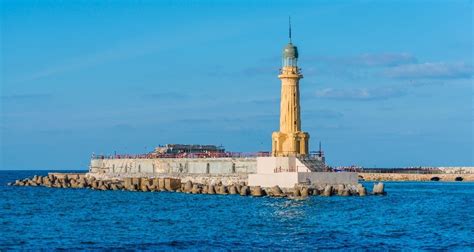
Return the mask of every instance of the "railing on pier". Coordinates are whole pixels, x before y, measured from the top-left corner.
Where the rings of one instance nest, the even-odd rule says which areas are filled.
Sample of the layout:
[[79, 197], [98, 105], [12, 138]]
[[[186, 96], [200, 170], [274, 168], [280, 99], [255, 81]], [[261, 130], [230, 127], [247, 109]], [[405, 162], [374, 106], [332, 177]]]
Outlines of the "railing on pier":
[[354, 170], [357, 172], [362, 173], [394, 173], [413, 174], [439, 174], [444, 173], [443, 171], [437, 168], [359, 168]]
[[126, 154], [104, 155], [92, 155], [92, 159], [150, 159], [173, 158], [247, 158], [262, 157], [266, 157], [272, 154], [268, 152], [204, 152], [202, 153], [159, 153], [137, 154]]

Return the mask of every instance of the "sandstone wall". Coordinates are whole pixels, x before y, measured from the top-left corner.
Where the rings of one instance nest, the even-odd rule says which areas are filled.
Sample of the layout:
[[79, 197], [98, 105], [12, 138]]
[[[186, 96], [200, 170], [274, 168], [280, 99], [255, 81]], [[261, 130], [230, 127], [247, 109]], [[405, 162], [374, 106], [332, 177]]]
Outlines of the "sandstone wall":
[[169, 158], [163, 158], [161, 159], [92, 159], [89, 172], [94, 174], [115, 174], [118, 176], [124, 175], [138, 177], [138, 175], [143, 176], [158, 176], [161, 174], [211, 174], [247, 174], [256, 172], [256, 158]]

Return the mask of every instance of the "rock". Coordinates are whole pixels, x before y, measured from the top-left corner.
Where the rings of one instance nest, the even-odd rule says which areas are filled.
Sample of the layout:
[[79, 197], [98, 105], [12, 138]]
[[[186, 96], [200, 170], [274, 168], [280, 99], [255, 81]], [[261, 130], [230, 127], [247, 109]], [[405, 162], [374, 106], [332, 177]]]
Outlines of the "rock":
[[318, 188], [314, 188], [312, 191], [312, 195], [315, 196], [321, 195], [320, 194], [320, 190], [319, 192]]
[[132, 183], [133, 187], [139, 189], [141, 188], [140, 183], [141, 182], [140, 178], [132, 178]]
[[339, 186], [338, 184], [336, 191], [337, 191], [337, 195], [341, 196], [343, 193], [345, 189], [345, 186], [341, 184]]
[[293, 189], [293, 196], [296, 197], [300, 197], [301, 195], [300, 189], [296, 187]]
[[277, 185], [273, 187], [272, 188], [271, 190], [272, 196], [279, 197], [284, 196], [284, 194], [280, 187]]
[[342, 196], [350, 196], [351, 194], [350, 195], [350, 191], [347, 187], [346, 189], [344, 189], [341, 195]]
[[331, 185], [327, 185], [324, 189], [322, 196], [332, 196], [332, 191], [333, 189]]
[[360, 196], [366, 196], [367, 192], [365, 187], [361, 184], [358, 184], [357, 187], [357, 192], [359, 195]]
[[191, 191], [193, 194], [200, 194], [201, 192], [201, 188], [196, 184], [194, 184]]
[[165, 180], [164, 178], [160, 178], [158, 179], [159, 185], [159, 190], [165, 190]]
[[225, 185], [221, 185], [217, 188], [219, 188], [218, 190], [218, 194], [224, 195], [228, 194], [228, 193], [227, 189]]
[[242, 186], [243, 185], [238, 184], [236, 185], [235, 185], [237, 192], [237, 194], [240, 194]]
[[208, 187], [207, 194], [215, 194], [215, 192], [216, 194], [215, 189], [213, 185], [209, 185]]
[[132, 187], [132, 178], [125, 178], [123, 179], [124, 183], [124, 187], [127, 189]]
[[154, 178], [153, 181], [153, 186], [154, 190], [159, 190], [159, 179], [158, 178]]
[[309, 196], [309, 192], [308, 188], [305, 187], [300, 190], [301, 196], [301, 197], [305, 198]]
[[265, 193], [264, 192], [260, 186], [257, 186], [253, 187], [251, 191], [251, 195], [255, 197], [259, 197], [264, 196]]
[[229, 188], [229, 194], [236, 195], [234, 194], [238, 194], [238, 193], [237, 189], [235, 185], [231, 185]]
[[141, 191], [146, 192], [150, 191], [150, 188], [152, 188], [153, 181], [150, 179], [146, 178], [142, 178], [140, 183], [140, 187]]
[[184, 188], [184, 192], [192, 192], [193, 188], [193, 183], [191, 181], [187, 181], [185, 184]]
[[243, 186], [242, 188], [241, 186], [240, 195], [243, 196], [248, 196], [249, 194], [249, 190], [248, 186]]
[[165, 178], [165, 189], [169, 191], [175, 191], [179, 189], [180, 189], [181, 185], [181, 181], [180, 179], [172, 178]]
[[373, 194], [376, 195], [385, 195], [384, 186], [385, 185], [381, 182], [380, 182], [376, 184], [374, 184], [373, 190]]

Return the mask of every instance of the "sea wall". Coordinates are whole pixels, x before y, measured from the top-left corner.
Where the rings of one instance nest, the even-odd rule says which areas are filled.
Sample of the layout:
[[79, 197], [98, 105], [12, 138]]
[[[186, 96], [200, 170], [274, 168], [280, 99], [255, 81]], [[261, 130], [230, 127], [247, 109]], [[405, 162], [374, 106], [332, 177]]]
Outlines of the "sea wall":
[[221, 175], [226, 174], [247, 174], [256, 172], [256, 158], [161, 158], [151, 159], [129, 158], [127, 159], [92, 159], [90, 165], [89, 173], [96, 174], [106, 174], [120, 176], [126, 175], [130, 177], [149, 176], [164, 174], [217, 174]]
[[455, 174], [451, 173], [447, 174], [415, 174], [393, 173], [359, 173], [359, 178], [368, 181], [474, 181], [474, 173]]

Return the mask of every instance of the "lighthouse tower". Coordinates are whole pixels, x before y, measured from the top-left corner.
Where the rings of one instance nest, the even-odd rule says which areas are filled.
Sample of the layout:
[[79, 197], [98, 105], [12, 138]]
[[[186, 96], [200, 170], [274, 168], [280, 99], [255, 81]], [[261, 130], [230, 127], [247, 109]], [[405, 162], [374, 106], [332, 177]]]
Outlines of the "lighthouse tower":
[[272, 155], [277, 157], [288, 156], [304, 156], [308, 155], [308, 146], [309, 134], [301, 131], [300, 104], [299, 81], [303, 77], [297, 63], [298, 59], [298, 52], [297, 47], [292, 44], [291, 37], [291, 24], [289, 30], [289, 43], [283, 48], [282, 63], [282, 67], [278, 78], [281, 79], [281, 92], [280, 115], [280, 130], [272, 133]]

